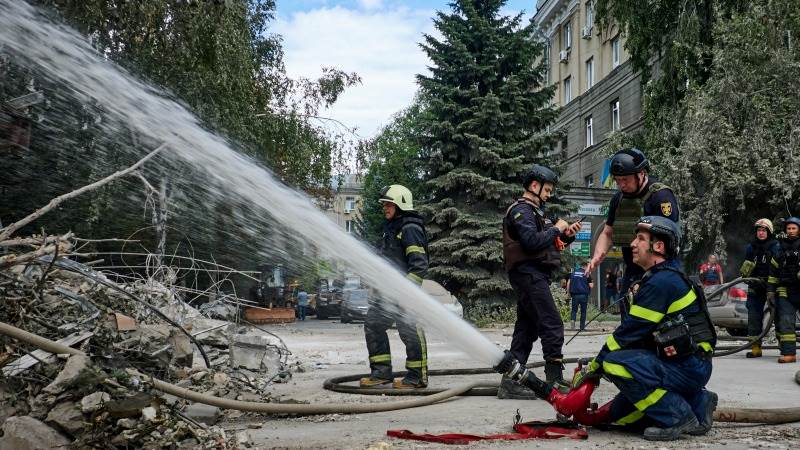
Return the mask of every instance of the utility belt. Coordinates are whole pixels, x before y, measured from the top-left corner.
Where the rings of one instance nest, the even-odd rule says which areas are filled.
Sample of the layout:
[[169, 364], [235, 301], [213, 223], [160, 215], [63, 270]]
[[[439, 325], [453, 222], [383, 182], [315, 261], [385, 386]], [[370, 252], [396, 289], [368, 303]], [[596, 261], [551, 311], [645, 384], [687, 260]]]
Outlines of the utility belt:
[[691, 356], [708, 357], [714, 350], [709, 343], [713, 340], [713, 332], [709, 330], [707, 321], [703, 313], [685, 315], [680, 314], [660, 324], [653, 334], [658, 356], [666, 360], [676, 360]]

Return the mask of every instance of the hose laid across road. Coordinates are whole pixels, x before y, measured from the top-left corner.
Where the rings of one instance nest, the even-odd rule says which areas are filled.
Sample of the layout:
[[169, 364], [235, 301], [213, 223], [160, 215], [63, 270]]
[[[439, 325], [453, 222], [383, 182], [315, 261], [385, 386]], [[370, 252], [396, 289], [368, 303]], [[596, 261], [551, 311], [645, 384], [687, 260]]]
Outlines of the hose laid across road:
[[[397, 410], [429, 405], [441, 402], [456, 396], [464, 395], [474, 389], [487, 387], [486, 383], [471, 383], [414, 399], [394, 402], [362, 404], [284, 404], [240, 401], [222, 398], [196, 392], [138, 373], [137, 375], [150, 380], [155, 389], [192, 401], [228, 409], [269, 414], [308, 415], [330, 414], [334, 413], [349, 414], [381, 412]], [[725, 422], [779, 424], [800, 421], [800, 408], [781, 408], [771, 409], [749, 408], [718, 408], [714, 416], [715, 420]], [[82, 351], [63, 345], [0, 321], [0, 333], [12, 338], [35, 346], [43, 350], [56, 354], [87, 355]], [[490, 373], [491, 369], [466, 369], [474, 373]], [[464, 369], [437, 371], [441, 374], [464, 372]], [[800, 371], [795, 377], [800, 383]]]

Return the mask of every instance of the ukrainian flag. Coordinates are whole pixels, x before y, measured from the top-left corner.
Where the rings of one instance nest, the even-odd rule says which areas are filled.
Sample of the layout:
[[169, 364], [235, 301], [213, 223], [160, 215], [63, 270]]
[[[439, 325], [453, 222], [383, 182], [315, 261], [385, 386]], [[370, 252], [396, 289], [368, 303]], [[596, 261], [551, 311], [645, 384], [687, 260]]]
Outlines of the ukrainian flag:
[[601, 185], [605, 188], [612, 188], [614, 184], [614, 180], [612, 176], [610, 176], [610, 169], [611, 159], [607, 159], [605, 160], [601, 179]]

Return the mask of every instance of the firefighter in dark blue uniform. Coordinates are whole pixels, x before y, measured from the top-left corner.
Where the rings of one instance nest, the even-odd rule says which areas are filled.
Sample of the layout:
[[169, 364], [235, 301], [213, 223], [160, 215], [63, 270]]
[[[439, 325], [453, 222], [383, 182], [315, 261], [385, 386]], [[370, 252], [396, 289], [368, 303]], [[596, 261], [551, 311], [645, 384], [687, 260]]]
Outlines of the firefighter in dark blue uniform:
[[[504, 261], [511, 285], [518, 295], [516, 320], [510, 350], [514, 357], [523, 365], [527, 362], [534, 342], [541, 337], [547, 381], [562, 380], [564, 328], [560, 315], [550, 291], [552, 272], [560, 266], [560, 251], [573, 241], [580, 228], [580, 223], [569, 224], [563, 220], [554, 221], [546, 217], [541, 209], [552, 194], [558, 177], [551, 169], [535, 164], [523, 179], [524, 195], [509, 207], [503, 221], [503, 241]], [[536, 399], [535, 393], [503, 376], [497, 398]]]
[[748, 321], [748, 337], [753, 342], [751, 351], [746, 354], [746, 358], [756, 358], [762, 356], [761, 341], [756, 339], [762, 334], [764, 311], [767, 300], [767, 283], [773, 258], [779, 254], [779, 244], [774, 238], [774, 228], [772, 223], [769, 219], [763, 218], [756, 221], [754, 225], [756, 238], [746, 246], [745, 261], [741, 264], [740, 275], [745, 278], [757, 278], [762, 281], [748, 283], [747, 301]]
[[790, 216], [784, 223], [785, 238], [779, 240], [779, 253], [774, 257], [768, 282], [768, 298], [774, 302], [776, 311], [776, 334], [778, 338], [781, 356], [777, 359], [779, 363], [796, 363], [796, 334], [795, 327], [797, 310], [800, 306], [800, 218]]
[[712, 354], [717, 338], [706, 307], [702, 289], [693, 285], [680, 270], [675, 259], [680, 241], [680, 232], [676, 222], [661, 216], [641, 217], [636, 227], [636, 236], [631, 244], [633, 261], [646, 271], [642, 279], [633, 285], [627, 295], [630, 300], [629, 311], [595, 358], [574, 380], [576, 387], [587, 376], [602, 374], [619, 388], [620, 394], [596, 411], [582, 411], [574, 416], [575, 420], [586, 425], [611, 424], [644, 429], [644, 438], [651, 440], [673, 440], [685, 433], [696, 435], [706, 434], [711, 429], [713, 413], [717, 403], [717, 394], [704, 389], [712, 373]]
[[[630, 242], [638, 218], [642, 216], [660, 216], [668, 218], [677, 223], [679, 219], [679, 211], [678, 202], [671, 189], [648, 175], [649, 163], [643, 152], [635, 148], [619, 150], [611, 159], [610, 171], [619, 189], [610, 201], [605, 225], [596, 242], [593, 256], [587, 267], [588, 274], [601, 264], [612, 245], [620, 246], [625, 264], [625, 270], [620, 285], [620, 293], [626, 292], [633, 281], [638, 280], [645, 272], [632, 261]], [[624, 302], [620, 302], [622, 316], [626, 314]]]
[[[425, 335], [423, 330], [414, 319], [402, 311], [402, 305], [393, 308], [378, 299], [369, 307], [364, 327], [371, 371], [370, 376], [360, 379], [361, 387], [373, 387], [386, 385], [392, 382], [392, 369], [390, 347], [387, 331], [395, 321], [400, 337], [406, 348], [406, 363], [407, 375], [402, 379], [394, 380], [393, 388], [406, 389], [426, 387], [428, 381], [427, 352]], [[406, 274], [406, 278], [421, 285], [428, 269], [427, 240], [423, 219], [414, 211], [412, 193], [403, 185], [391, 185], [383, 189], [379, 200], [382, 204], [386, 221], [380, 250], [384, 256]]]

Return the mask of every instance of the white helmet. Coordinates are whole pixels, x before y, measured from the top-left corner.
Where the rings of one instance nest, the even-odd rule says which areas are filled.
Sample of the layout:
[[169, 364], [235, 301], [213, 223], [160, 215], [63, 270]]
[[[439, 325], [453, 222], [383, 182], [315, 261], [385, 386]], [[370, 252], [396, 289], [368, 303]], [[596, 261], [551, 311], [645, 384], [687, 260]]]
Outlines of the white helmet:
[[400, 210], [408, 212], [414, 210], [413, 205], [413, 197], [411, 191], [403, 185], [394, 184], [383, 188], [379, 200], [381, 203], [388, 202], [394, 203]]

